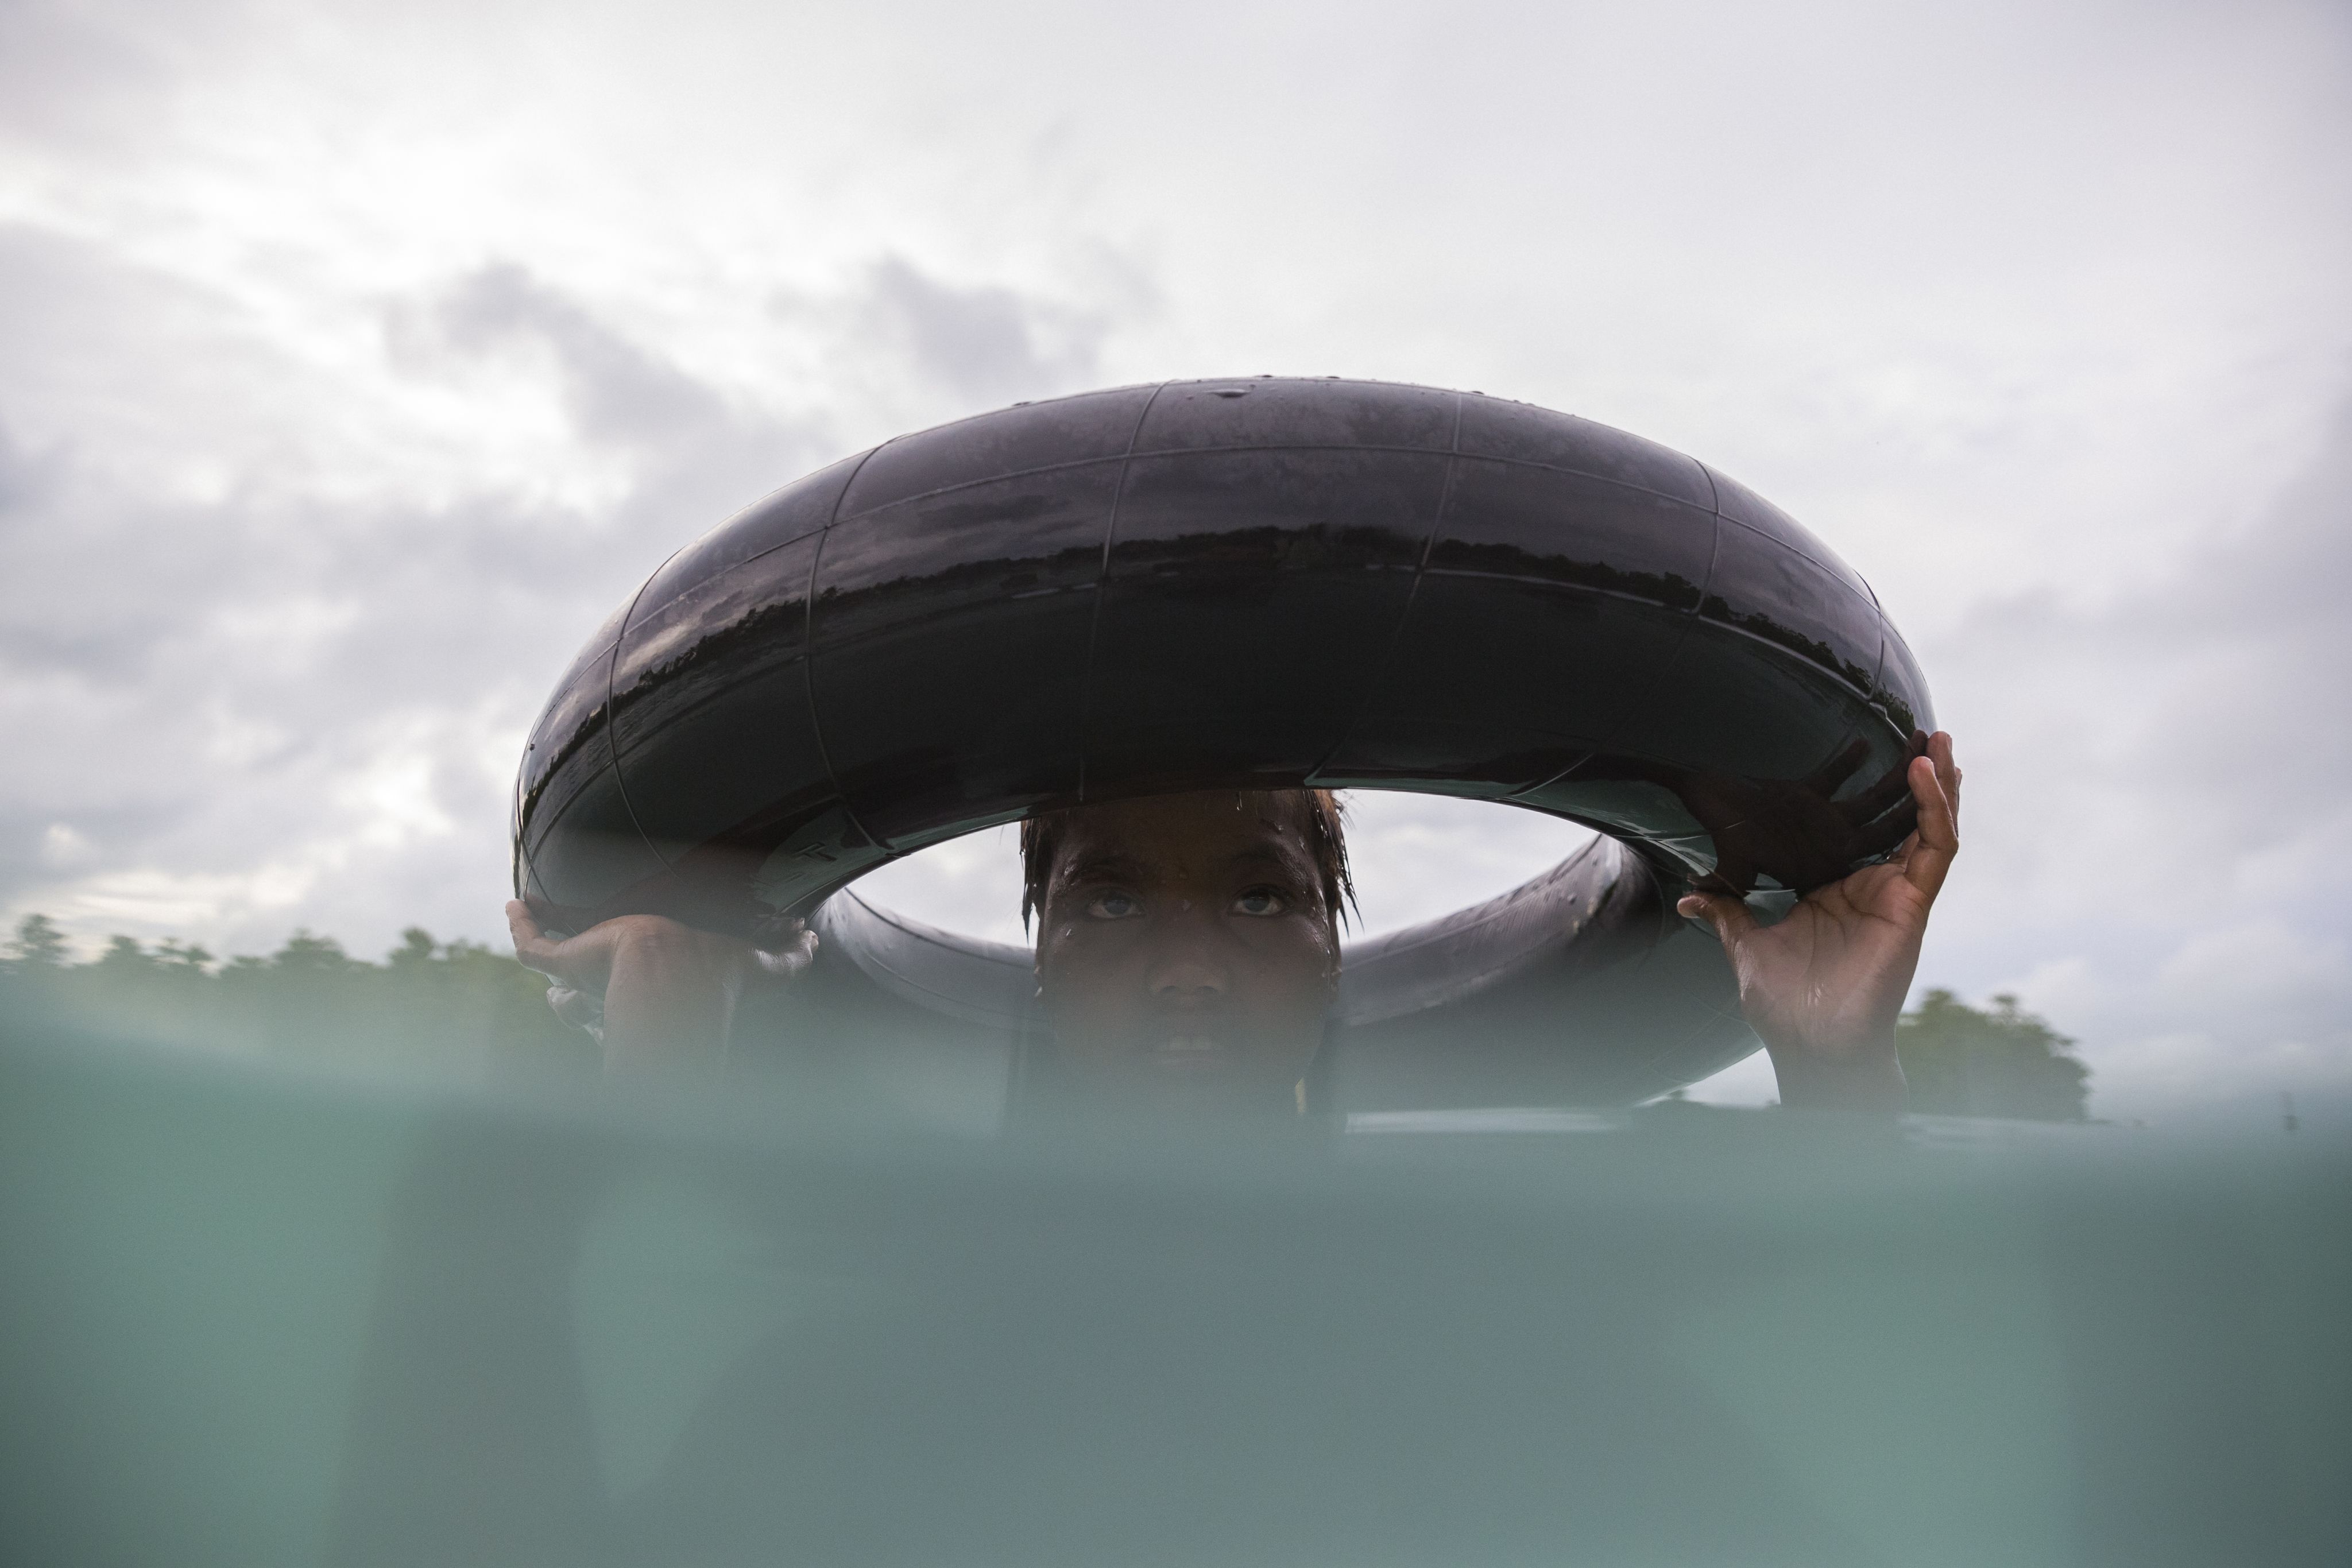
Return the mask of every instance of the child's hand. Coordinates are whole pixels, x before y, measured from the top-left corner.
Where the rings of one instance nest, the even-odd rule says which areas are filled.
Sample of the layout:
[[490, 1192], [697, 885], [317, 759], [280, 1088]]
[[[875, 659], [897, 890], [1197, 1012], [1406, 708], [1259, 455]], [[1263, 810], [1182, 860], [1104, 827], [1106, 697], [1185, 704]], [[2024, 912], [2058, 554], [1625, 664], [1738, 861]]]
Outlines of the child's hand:
[[1960, 779], [1949, 735], [1938, 731], [1908, 767], [1907, 782], [1917, 809], [1917, 826], [1889, 862], [1865, 868], [1806, 895], [1786, 919], [1769, 927], [1759, 925], [1741, 900], [1696, 892], [1680, 900], [1679, 912], [1708, 921], [1723, 942], [1738, 977], [1743, 1011], [1771, 1053], [1784, 1103], [1900, 1110], [1905, 1091], [1895, 1044], [1895, 1026], [1914, 976], [1930, 909], [1959, 847], [1957, 824]]
[[765, 951], [738, 938], [699, 930], [658, 915], [629, 915], [609, 920], [567, 939], [550, 938], [520, 900], [508, 903], [507, 912], [519, 961], [551, 978], [550, 1004], [563, 1019], [588, 1029], [603, 1042], [607, 1070], [715, 1069], [723, 1062], [736, 1005], [748, 987], [787, 981], [807, 967], [814, 954], [815, 936], [803, 928], [783, 951]]

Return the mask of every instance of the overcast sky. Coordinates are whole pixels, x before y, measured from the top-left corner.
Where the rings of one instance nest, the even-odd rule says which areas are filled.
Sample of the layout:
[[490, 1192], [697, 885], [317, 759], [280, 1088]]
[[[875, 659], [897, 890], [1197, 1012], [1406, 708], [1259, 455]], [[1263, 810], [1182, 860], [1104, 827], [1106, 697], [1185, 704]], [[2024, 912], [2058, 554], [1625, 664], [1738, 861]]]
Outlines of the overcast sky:
[[[47, 911], [87, 945], [115, 930], [264, 952], [302, 925], [375, 953], [404, 925], [490, 938], [505, 895], [504, 802], [525, 727], [581, 640], [667, 551], [791, 476], [894, 433], [1019, 399], [1187, 374], [1342, 373], [1479, 389], [1593, 416], [1706, 458], [1787, 506], [1867, 575], [1919, 653], [1968, 769], [1967, 849], [1930, 936], [1921, 983], [2019, 995], [2082, 1042], [2108, 1116], [2275, 1115], [2279, 1092], [2352, 1097], [2352, 752], [2341, 685], [2352, 665], [2352, 13], [2339, 4], [2162, 4], [1058, 6], [127, 4], [0, 1], [0, 914]], [[1509, 884], [1575, 836], [1522, 813], [1390, 800], [1361, 807], [1368, 915], [1391, 925]], [[896, 895], [1003, 932], [1008, 852], [1000, 834], [893, 876]]]

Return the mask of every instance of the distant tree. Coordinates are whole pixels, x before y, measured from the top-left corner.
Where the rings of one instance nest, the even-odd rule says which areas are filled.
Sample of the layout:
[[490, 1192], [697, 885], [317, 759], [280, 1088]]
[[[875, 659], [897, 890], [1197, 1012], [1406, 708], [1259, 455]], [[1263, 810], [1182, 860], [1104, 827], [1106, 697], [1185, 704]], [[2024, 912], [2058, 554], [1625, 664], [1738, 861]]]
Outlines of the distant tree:
[[298, 928], [270, 962], [280, 974], [321, 977], [343, 977], [368, 967], [363, 960], [352, 959], [336, 939], [316, 936], [306, 929]]
[[213, 955], [199, 945], [184, 946], [175, 938], [166, 938], [153, 953], [154, 961], [167, 968], [204, 972], [213, 961]]
[[1969, 1007], [1948, 989], [1928, 990], [1916, 1009], [1901, 1016], [1897, 1030], [1898, 1053], [1908, 1086], [1908, 1108], [1916, 1113], [2051, 1121], [2082, 1121], [2086, 1115], [2088, 1067], [2067, 1052], [2074, 1041], [2054, 1031], [2043, 1019], [2021, 1009], [2014, 995], [1997, 995], [1990, 1010]]
[[153, 967], [153, 960], [134, 938], [122, 935], [117, 935], [110, 938], [108, 945], [96, 961], [96, 967], [102, 972], [118, 975], [144, 971]]
[[18, 924], [15, 937], [5, 947], [11, 967], [53, 968], [64, 967], [69, 956], [66, 940], [62, 933], [47, 915], [36, 913], [26, 915]]

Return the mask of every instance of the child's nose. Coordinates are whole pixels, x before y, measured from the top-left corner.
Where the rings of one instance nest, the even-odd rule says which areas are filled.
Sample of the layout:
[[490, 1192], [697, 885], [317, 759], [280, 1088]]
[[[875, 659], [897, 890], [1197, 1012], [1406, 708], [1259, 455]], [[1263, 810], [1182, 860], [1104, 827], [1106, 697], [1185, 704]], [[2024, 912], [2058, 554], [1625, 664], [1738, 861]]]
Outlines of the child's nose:
[[1147, 975], [1147, 983], [1156, 1001], [1195, 1005], [1223, 998], [1229, 987], [1230, 974], [1198, 922], [1181, 919], [1163, 927], [1161, 947]]
[[1157, 967], [1149, 980], [1155, 998], [1164, 1000], [1208, 1000], [1222, 998], [1227, 988], [1228, 978], [1222, 967], [1190, 956], [1179, 957]]

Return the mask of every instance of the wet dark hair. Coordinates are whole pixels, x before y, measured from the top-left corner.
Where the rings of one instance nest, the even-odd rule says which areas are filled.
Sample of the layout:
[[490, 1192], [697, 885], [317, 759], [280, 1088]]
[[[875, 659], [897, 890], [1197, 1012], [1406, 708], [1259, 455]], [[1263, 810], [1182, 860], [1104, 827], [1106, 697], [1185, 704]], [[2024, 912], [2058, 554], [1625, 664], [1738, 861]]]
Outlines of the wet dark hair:
[[[1345, 839], [1342, 806], [1332, 789], [1294, 789], [1239, 792], [1239, 799], [1255, 796], [1264, 802], [1301, 810], [1328, 907], [1337, 926], [1356, 902]], [[1049, 881], [1062, 837], [1077, 815], [1088, 808], [1077, 806], [1039, 812], [1021, 822], [1020, 843], [1024, 865], [1023, 922], [1025, 932], [1033, 912], [1042, 916]]]

